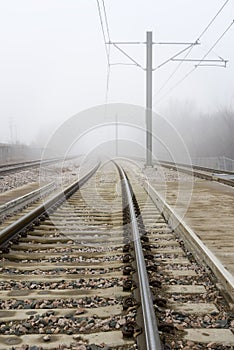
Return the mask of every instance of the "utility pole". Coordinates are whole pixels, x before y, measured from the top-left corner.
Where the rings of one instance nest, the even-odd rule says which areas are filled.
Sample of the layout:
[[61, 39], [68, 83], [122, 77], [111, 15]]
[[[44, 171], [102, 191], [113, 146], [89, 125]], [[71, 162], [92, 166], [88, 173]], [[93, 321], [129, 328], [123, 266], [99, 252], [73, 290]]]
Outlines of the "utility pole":
[[[195, 45], [199, 45], [199, 39], [194, 42], [153, 42], [152, 37], [152, 31], [147, 31], [146, 36], [146, 42], [112, 42], [109, 38], [109, 41], [104, 43], [107, 45], [112, 45], [120, 52], [131, 61], [131, 64], [136, 66], [146, 72], [146, 162], [146, 166], [152, 167], [152, 101], [153, 100], [152, 93], [152, 74], [155, 70], [160, 68], [166, 64], [171, 61], [192, 62], [199, 62], [194, 68], [201, 66], [203, 62], [210, 66], [218, 65], [219, 67], [224, 67], [225, 69], [227, 61], [220, 57], [219, 60], [205, 59], [207, 54], [201, 59], [194, 59], [178, 58], [184, 52], [188, 51], [187, 56]], [[162, 45], [186, 45], [186, 47], [178, 52], [155, 68], [152, 67], [153, 57], [153, 44]], [[146, 44], [146, 64], [147, 62], [146, 69], [120, 47], [117, 45], [131, 45]], [[118, 63], [113, 64], [109, 63], [108, 62], [109, 66], [113, 65], [122, 64]], [[116, 145], [117, 154], [118, 153], [118, 149]], [[221, 62], [221, 66], [217, 64]], [[115, 136], [118, 137], [118, 132]]]
[[146, 60], [147, 64], [146, 71], [146, 166], [152, 166], [152, 71], [153, 73], [152, 64], [152, 58], [153, 60], [152, 53], [152, 48], [153, 44], [152, 39], [152, 32], [147, 31], [146, 52]]

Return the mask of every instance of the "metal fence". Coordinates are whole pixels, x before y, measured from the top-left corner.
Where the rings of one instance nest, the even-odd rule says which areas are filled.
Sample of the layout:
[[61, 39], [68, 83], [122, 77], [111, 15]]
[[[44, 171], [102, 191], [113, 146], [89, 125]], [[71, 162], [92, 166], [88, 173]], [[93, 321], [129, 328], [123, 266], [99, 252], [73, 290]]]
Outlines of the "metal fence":
[[192, 158], [192, 164], [204, 167], [212, 168], [220, 170], [233, 171], [234, 171], [234, 160], [231, 159], [223, 156], [221, 157], [202, 157]]

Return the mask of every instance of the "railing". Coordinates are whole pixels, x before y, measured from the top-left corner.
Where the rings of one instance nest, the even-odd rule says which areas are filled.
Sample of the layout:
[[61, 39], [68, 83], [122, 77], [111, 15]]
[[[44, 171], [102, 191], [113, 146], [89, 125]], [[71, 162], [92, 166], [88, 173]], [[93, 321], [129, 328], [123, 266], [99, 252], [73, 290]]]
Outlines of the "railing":
[[201, 166], [209, 168], [218, 169], [216, 170], [233, 171], [234, 173], [234, 160], [231, 159], [223, 156], [221, 157], [200, 157], [192, 158], [192, 162], [194, 165]]

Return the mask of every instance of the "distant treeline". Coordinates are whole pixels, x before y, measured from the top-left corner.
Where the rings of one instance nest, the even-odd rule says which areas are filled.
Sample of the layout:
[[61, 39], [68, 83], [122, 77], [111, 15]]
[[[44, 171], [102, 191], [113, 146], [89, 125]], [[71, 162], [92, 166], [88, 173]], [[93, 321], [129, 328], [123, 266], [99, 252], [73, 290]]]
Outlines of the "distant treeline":
[[174, 126], [178, 131], [182, 137], [190, 153], [191, 157], [216, 157], [223, 156], [229, 158], [234, 159], [234, 109], [224, 108], [209, 114], [200, 112], [193, 103], [189, 102], [182, 105], [175, 103], [169, 107], [163, 114]]

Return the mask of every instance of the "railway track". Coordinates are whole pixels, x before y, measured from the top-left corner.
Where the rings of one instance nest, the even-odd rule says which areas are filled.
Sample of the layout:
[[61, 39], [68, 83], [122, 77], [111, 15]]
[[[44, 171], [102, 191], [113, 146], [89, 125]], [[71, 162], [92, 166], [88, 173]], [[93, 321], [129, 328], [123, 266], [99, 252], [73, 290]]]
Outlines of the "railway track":
[[[6, 219], [15, 214], [18, 212], [20, 212], [34, 203], [38, 201], [45, 196], [46, 196], [56, 189], [55, 183], [53, 182], [52, 182], [48, 184], [29, 192], [19, 196], [19, 197], [14, 198], [14, 197], [10, 200], [7, 199], [12, 196], [8, 195], [8, 192], [4, 199], [3, 194], [1, 197], [1, 201], [4, 203], [0, 205], [0, 224], [2, 224]], [[19, 189], [17, 192], [21, 194]]]
[[94, 170], [82, 179], [65, 190], [64, 194], [57, 195], [0, 233], [0, 243], [2, 251], [0, 263], [1, 274], [0, 283], [0, 349], [76, 349], [80, 350], [115, 349], [165, 350], [174, 349], [233, 349], [234, 337], [231, 329], [234, 328], [234, 315], [216, 285], [217, 281], [208, 268], [197, 264], [179, 236], [170, 228], [150, 197], [130, 171], [124, 172], [122, 168], [109, 163]]
[[[36, 164], [36, 166], [42, 166], [40, 173], [39, 169], [30, 171], [23, 168], [21, 172], [20, 164], [17, 165], [17, 169], [9, 175], [5, 174], [1, 177], [2, 182], [0, 187], [2, 191], [0, 194], [0, 231], [2, 228], [2, 222], [5, 225], [11, 221], [10, 217], [15, 214], [14, 220], [24, 213], [29, 212], [33, 205], [36, 207], [42, 198], [44, 198], [60, 190], [65, 187], [74, 180], [79, 165], [72, 162], [69, 158], [69, 165], [65, 162], [50, 166], [56, 160], [47, 161], [39, 163], [40, 162], [28, 162], [25, 164]], [[18, 217], [16, 215], [18, 212]], [[58, 163], [57, 159], [56, 163]]]
[[0, 165], [0, 176], [9, 173], [20, 171], [28, 169], [42, 166], [50, 164], [57, 163], [61, 161], [61, 159], [57, 158], [53, 159], [51, 159], [40, 161], [42, 160], [36, 160], [21, 162], [17, 163], [1, 164]]

